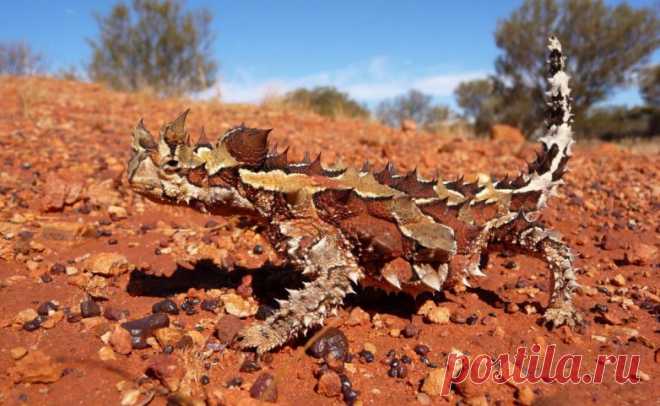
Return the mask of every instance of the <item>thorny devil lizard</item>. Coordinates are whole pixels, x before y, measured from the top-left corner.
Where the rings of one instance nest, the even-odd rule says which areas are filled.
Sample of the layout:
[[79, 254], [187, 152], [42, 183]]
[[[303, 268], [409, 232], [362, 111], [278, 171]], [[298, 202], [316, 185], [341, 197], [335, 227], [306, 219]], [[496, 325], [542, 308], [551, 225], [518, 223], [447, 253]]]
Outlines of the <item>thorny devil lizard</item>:
[[187, 111], [161, 128], [159, 142], [155, 141], [141, 120], [133, 132], [133, 154], [128, 166], [128, 179], [134, 190], [156, 201], [192, 206], [206, 212], [218, 207], [249, 208], [268, 222], [266, 235], [275, 249], [310, 280], [301, 290], [289, 290], [288, 300], [281, 300], [279, 308], [263, 322], [246, 327], [238, 336], [239, 347], [266, 352], [322, 323], [328, 314], [335, 313], [346, 295], [353, 293], [352, 284], [366, 284], [417, 294], [425, 290], [439, 291], [451, 281], [484, 275], [479, 266], [486, 255], [496, 249], [517, 250], [543, 259], [550, 268], [550, 301], [544, 315], [545, 322], [554, 327], [564, 324], [573, 327], [583, 322], [571, 303], [572, 292], [577, 286], [571, 251], [559, 236], [537, 221], [539, 212], [562, 179], [571, 151], [572, 139], [569, 77], [564, 71], [565, 61], [559, 41], [551, 36], [549, 43], [546, 135], [540, 139], [542, 149], [537, 158], [516, 178], [496, 181], [482, 180], [472, 184], [457, 181], [423, 180], [414, 172], [399, 176], [389, 164], [381, 171], [324, 168], [317, 157], [316, 161], [288, 162], [286, 152], [272, 151], [267, 140], [270, 131], [239, 126], [228, 131], [213, 145], [202, 136], [197, 145], [191, 145], [185, 126]]

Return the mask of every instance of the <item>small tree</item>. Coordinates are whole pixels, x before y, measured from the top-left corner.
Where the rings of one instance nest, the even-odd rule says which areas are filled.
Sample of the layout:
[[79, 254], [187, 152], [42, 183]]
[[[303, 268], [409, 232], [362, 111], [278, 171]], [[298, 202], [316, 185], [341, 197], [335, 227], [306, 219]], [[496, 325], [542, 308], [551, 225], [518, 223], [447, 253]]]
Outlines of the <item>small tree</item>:
[[418, 90], [412, 89], [407, 93], [390, 100], [382, 101], [376, 108], [376, 115], [381, 122], [391, 127], [400, 127], [404, 120], [412, 120], [424, 129], [431, 131], [437, 128], [442, 122], [449, 120], [452, 114], [451, 110], [447, 106], [437, 105], [433, 104], [431, 96]]
[[341, 92], [333, 87], [318, 87], [311, 89], [300, 88], [287, 93], [284, 97], [284, 103], [294, 107], [306, 110], [311, 110], [322, 116], [331, 117], [343, 116], [348, 117], [365, 118], [369, 117], [369, 111], [364, 107], [354, 100], [346, 93]]
[[495, 91], [495, 82], [491, 79], [479, 79], [470, 81], [461, 82], [454, 91], [457, 104], [464, 110], [464, 115], [472, 120], [477, 133], [483, 133], [489, 130], [492, 125], [498, 121], [497, 117], [498, 111], [501, 105], [501, 100]]
[[15, 75], [19, 76], [26, 75], [30, 75], [42, 73], [46, 70], [46, 64], [42, 54], [33, 50], [26, 42], [6, 42], [0, 44], [0, 74]]
[[641, 71], [639, 81], [640, 92], [645, 102], [651, 107], [660, 108], [660, 64], [648, 67]]
[[147, 88], [152, 89], [164, 95], [174, 95], [206, 89], [214, 83], [217, 66], [211, 55], [211, 44], [214, 37], [209, 27], [213, 17], [208, 9], [201, 9], [194, 12], [184, 12], [181, 2], [174, 0], [134, 0], [130, 7], [122, 2], [115, 5], [107, 16], [96, 16], [100, 31], [98, 39], [89, 41], [93, 54], [92, 61], [88, 68], [90, 79], [103, 82], [116, 89], [130, 91]]
[[520, 127], [528, 133], [542, 124], [544, 105], [538, 101], [543, 97], [546, 86], [544, 61], [547, 56], [546, 43], [548, 35], [554, 34], [559, 38], [568, 56], [568, 71], [572, 78], [571, 83], [574, 108], [578, 123], [583, 113], [595, 103], [604, 99], [618, 86], [627, 84], [635, 71], [660, 44], [660, 24], [656, 11], [651, 8], [633, 8], [625, 3], [610, 7], [602, 0], [526, 0], [521, 7], [513, 12], [508, 19], [499, 22], [495, 35], [496, 44], [504, 52], [496, 61], [498, 91], [502, 99], [502, 117], [509, 123]]

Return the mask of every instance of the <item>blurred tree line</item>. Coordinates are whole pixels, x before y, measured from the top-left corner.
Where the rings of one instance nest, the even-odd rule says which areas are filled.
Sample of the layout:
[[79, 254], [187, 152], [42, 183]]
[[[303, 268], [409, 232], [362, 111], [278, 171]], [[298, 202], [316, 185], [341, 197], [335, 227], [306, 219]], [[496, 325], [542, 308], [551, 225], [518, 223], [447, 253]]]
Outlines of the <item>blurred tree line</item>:
[[[411, 120], [424, 130], [437, 131], [444, 123], [458, 119], [470, 120], [477, 133], [486, 133], [495, 123], [506, 123], [517, 127], [530, 136], [543, 127], [543, 96], [546, 89], [545, 75], [546, 39], [551, 34], [558, 36], [568, 56], [567, 69], [571, 76], [576, 130], [580, 136], [597, 136], [609, 139], [628, 136], [651, 136], [660, 134], [660, 65], [648, 65], [648, 59], [660, 44], [659, 8], [634, 8], [624, 3], [612, 7], [601, 0], [527, 0], [508, 17], [498, 22], [494, 38], [501, 53], [495, 62], [495, 73], [489, 77], [461, 83], [455, 90], [456, 103], [463, 111], [461, 118], [447, 106], [434, 103], [432, 96], [414, 90], [378, 104], [373, 112], [375, 118], [390, 126], [401, 126], [405, 120]], [[207, 89], [216, 82], [217, 64], [210, 50], [215, 36], [211, 29], [212, 13], [206, 8], [187, 11], [182, 0], [132, 0], [129, 4], [121, 1], [115, 4], [108, 14], [96, 16], [99, 29], [98, 38], [88, 40], [93, 57], [87, 68], [87, 77], [116, 89], [129, 91], [149, 89], [161, 95], [179, 95]], [[284, 105], [312, 111], [328, 117], [343, 116], [365, 118], [372, 116], [369, 109], [334, 87], [319, 87], [311, 89], [297, 89], [287, 93], [280, 100]], [[45, 57], [24, 43], [2, 43], [0, 47], [0, 74], [24, 75], [46, 72]], [[638, 85], [645, 105], [635, 107], [613, 106], [605, 107], [599, 105], [616, 90], [632, 84]], [[58, 72], [57, 76], [74, 79], [81, 75], [71, 67]]]
[[[499, 22], [495, 34], [495, 40], [502, 53], [495, 62], [495, 74], [486, 79], [461, 83], [455, 91], [457, 103], [474, 123], [476, 131], [484, 132], [494, 123], [499, 122], [517, 126], [529, 135], [542, 128], [544, 108], [540, 101], [546, 89], [544, 60], [546, 55], [546, 38], [553, 33], [559, 38], [568, 57], [567, 68], [571, 81], [576, 132], [583, 136], [602, 136], [616, 134], [620, 136], [647, 136], [658, 135], [658, 67], [644, 67], [649, 57], [660, 46], [660, 27], [657, 8], [633, 8], [625, 3], [610, 7], [602, 0], [527, 0], [505, 20]], [[597, 106], [615, 90], [637, 81], [647, 106], [633, 108]]]

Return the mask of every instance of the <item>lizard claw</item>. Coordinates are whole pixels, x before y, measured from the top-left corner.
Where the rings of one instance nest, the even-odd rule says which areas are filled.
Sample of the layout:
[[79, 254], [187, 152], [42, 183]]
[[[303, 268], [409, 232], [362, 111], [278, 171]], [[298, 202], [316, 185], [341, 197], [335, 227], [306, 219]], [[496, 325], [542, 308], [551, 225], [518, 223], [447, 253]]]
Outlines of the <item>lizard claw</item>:
[[265, 323], [251, 325], [241, 330], [237, 335], [233, 342], [242, 350], [249, 349], [255, 349], [258, 354], [263, 354], [280, 345], [287, 340], [283, 339], [277, 331], [269, 325]]
[[551, 328], [556, 328], [562, 325], [566, 325], [573, 329], [581, 326], [584, 324], [584, 320], [579, 312], [570, 304], [564, 304], [557, 307], [551, 307], [545, 310], [543, 317], [543, 324]]

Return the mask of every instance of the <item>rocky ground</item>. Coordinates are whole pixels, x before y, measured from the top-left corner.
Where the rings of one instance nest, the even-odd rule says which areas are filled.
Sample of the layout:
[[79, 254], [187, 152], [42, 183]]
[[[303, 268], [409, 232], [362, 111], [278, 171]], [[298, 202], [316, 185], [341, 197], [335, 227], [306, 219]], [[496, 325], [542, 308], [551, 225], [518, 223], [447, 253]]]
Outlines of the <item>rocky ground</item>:
[[[552, 332], [537, 323], [547, 296], [547, 271], [540, 261], [505, 253], [492, 259], [480, 285], [463, 292], [448, 292], [429, 302], [430, 297], [385, 296], [373, 291], [359, 291], [316, 337], [306, 337], [259, 360], [228, 345], [238, 328], [266, 315], [287, 287], [301, 283], [299, 277], [285, 269], [253, 223], [241, 216], [209, 217], [189, 209], [156, 205], [130, 192], [123, 172], [129, 155], [129, 132], [141, 116], [153, 132], [188, 106], [193, 108], [189, 121], [192, 128], [205, 126], [207, 134], [216, 135], [236, 124], [274, 128], [273, 138], [299, 158], [306, 152], [324, 151], [323, 161], [359, 165], [366, 159], [379, 166], [392, 159], [401, 170], [415, 167], [430, 178], [436, 169], [447, 178], [463, 173], [515, 174], [534, 153], [534, 145], [508, 139], [491, 141], [395, 131], [373, 123], [343, 119], [332, 120], [274, 109], [177, 100], [158, 100], [147, 95], [114, 93], [95, 85], [36, 78], [27, 79], [3, 78], [0, 82], [0, 404], [110, 404], [252, 404], [275, 401], [282, 404], [485, 404], [648, 403], [660, 397], [660, 279], [658, 272], [660, 217], [660, 153], [634, 152], [609, 144], [577, 148], [566, 183], [544, 214], [543, 220], [562, 232], [576, 253], [581, 287], [574, 301], [588, 322], [579, 332], [561, 328]], [[438, 393], [449, 353], [498, 355], [536, 344], [542, 351], [554, 343], [559, 354], [583, 354], [583, 371], [594, 369], [597, 354], [640, 354], [639, 384], [616, 384], [612, 365], [601, 384], [498, 384], [493, 382], [456, 384], [446, 397]]]

